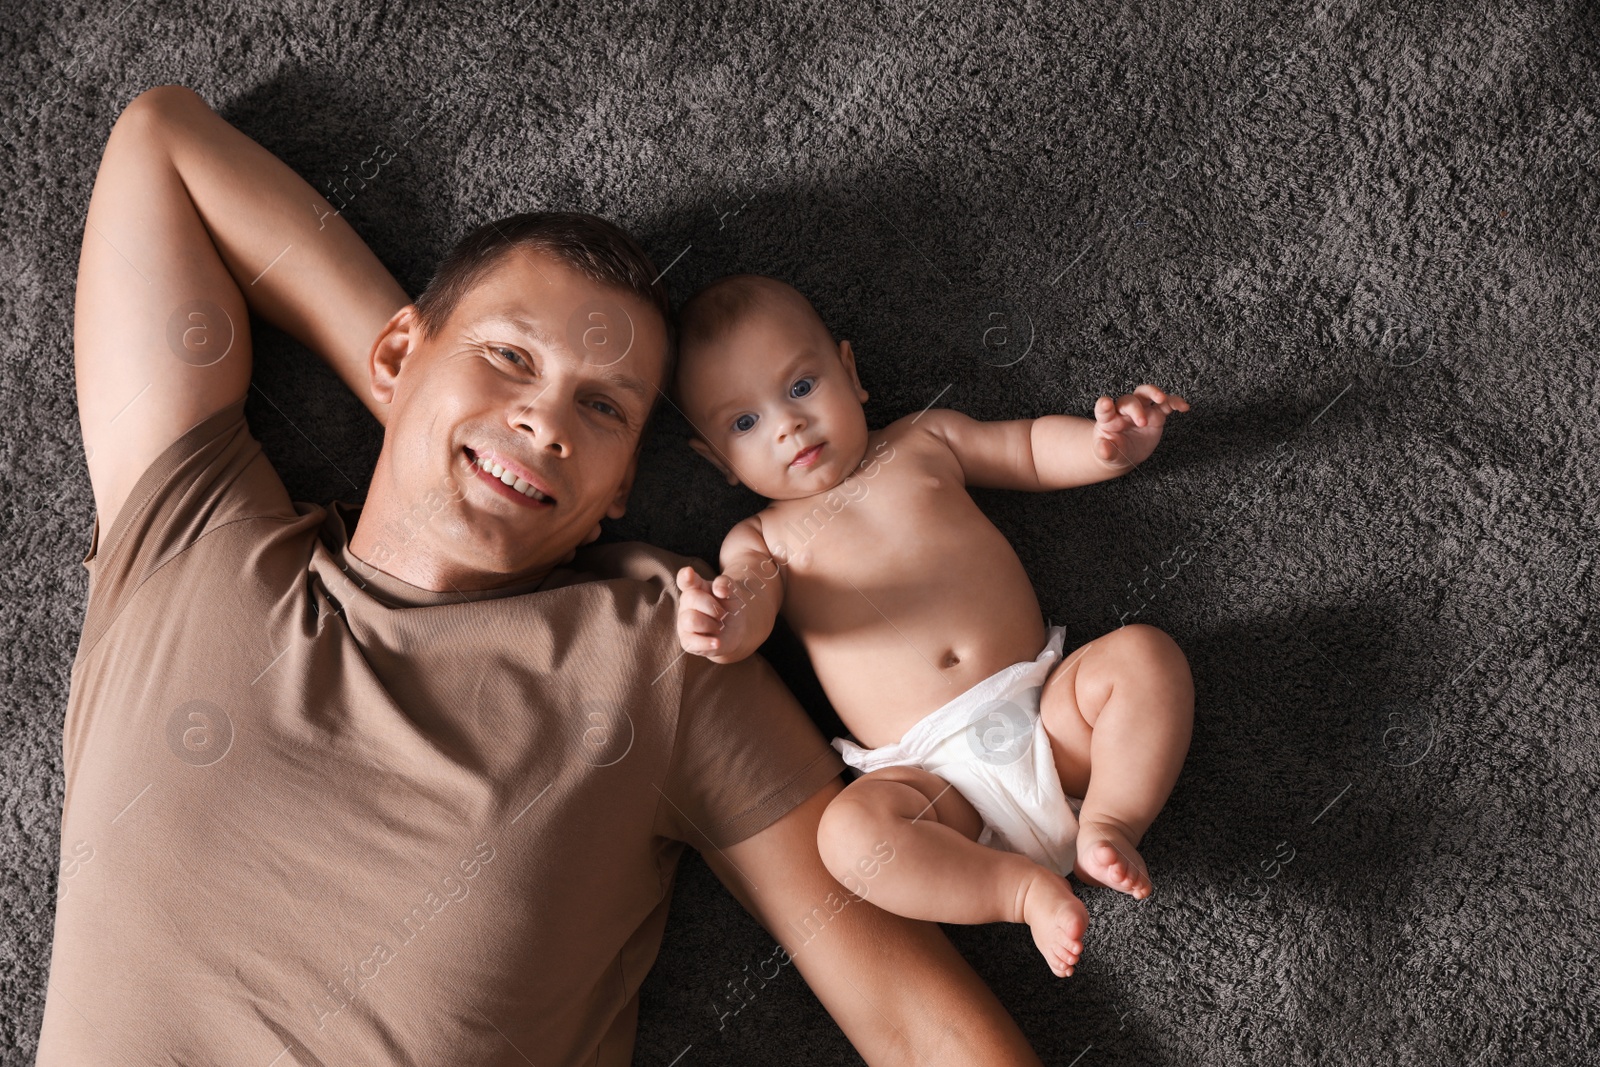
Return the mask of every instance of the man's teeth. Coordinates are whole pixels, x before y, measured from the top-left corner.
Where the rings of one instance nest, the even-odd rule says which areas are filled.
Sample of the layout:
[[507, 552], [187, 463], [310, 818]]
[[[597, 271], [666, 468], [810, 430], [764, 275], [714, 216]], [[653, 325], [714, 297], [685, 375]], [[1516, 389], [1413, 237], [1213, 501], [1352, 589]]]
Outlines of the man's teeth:
[[551, 502], [552, 498], [542, 493], [527, 482], [515, 476], [498, 465], [486, 459], [479, 457], [475, 461], [478, 466], [522, 494], [536, 500]]

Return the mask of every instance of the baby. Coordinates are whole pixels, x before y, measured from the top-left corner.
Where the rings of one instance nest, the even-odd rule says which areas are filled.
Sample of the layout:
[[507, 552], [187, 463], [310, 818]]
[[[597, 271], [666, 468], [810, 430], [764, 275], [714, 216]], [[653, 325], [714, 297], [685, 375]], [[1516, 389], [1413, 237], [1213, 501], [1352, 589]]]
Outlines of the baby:
[[721, 663], [745, 659], [767, 639], [780, 612], [803, 644], [827, 696], [858, 742], [832, 742], [859, 775], [829, 806], [818, 829], [820, 856], [840, 883], [898, 915], [950, 923], [1025, 922], [1055, 975], [1070, 976], [1080, 956], [1088, 915], [1065, 875], [1144, 899], [1153, 889], [1137, 845], [1170, 794], [1190, 743], [1194, 692], [1186, 659], [1166, 633], [1143, 624], [1124, 625], [1063, 657], [1063, 626], [1047, 626], [1029, 579], [1012, 547], [966, 492], [968, 485], [1044, 492], [1095, 483], [1123, 474], [1152, 453], [1168, 414], [1190, 410], [1186, 400], [1147, 384], [1120, 398], [1099, 397], [1094, 420], [1071, 416], [985, 423], [951, 410], [928, 409], [869, 432], [851, 345], [834, 339], [803, 295], [771, 277], [740, 275], [719, 279], [683, 307], [675, 393], [695, 433], [689, 445], [725, 474], [771, 502], [729, 532], [719, 552], [722, 573], [711, 582], [686, 566], [679, 573], [678, 633], [685, 650]]

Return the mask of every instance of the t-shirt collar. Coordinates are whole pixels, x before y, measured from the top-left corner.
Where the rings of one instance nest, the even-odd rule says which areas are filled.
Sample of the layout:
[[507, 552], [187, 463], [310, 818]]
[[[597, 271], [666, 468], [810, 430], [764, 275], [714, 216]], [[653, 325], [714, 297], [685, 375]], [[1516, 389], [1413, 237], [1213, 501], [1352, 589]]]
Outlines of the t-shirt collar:
[[328, 507], [322, 530], [322, 540], [343, 570], [376, 598], [392, 607], [419, 607], [444, 605], [492, 599], [523, 594], [570, 583], [575, 576], [569, 567], [557, 567], [543, 577], [493, 589], [435, 591], [416, 586], [381, 570], [356, 556], [349, 548], [349, 534], [357, 525], [362, 506], [335, 501]]

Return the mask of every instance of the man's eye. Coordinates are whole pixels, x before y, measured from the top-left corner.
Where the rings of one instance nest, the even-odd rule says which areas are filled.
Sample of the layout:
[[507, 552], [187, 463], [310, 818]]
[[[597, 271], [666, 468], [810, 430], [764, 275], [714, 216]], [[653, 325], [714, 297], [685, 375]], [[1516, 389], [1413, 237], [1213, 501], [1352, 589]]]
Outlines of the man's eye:
[[622, 412], [606, 401], [595, 401], [596, 404], [607, 409], [612, 414], [620, 418], [622, 417]]
[[503, 358], [514, 365], [521, 366], [526, 366], [520, 355], [516, 350], [503, 346], [494, 346], [493, 350]]
[[813, 386], [814, 378], [808, 377], [798, 381], [791, 389], [791, 396], [797, 398], [803, 397], [813, 390]]
[[755, 425], [756, 416], [751, 414], [745, 414], [738, 417], [733, 424], [733, 428], [740, 433], [746, 431]]

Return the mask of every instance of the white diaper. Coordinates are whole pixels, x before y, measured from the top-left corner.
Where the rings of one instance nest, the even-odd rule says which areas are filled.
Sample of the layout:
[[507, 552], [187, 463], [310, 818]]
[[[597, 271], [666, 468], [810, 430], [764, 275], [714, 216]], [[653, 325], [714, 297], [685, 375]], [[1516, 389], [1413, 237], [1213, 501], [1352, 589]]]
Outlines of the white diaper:
[[975, 808], [985, 824], [978, 843], [1019, 853], [1064, 876], [1074, 869], [1080, 799], [1065, 796], [1055, 764], [1051, 744], [1039, 713], [1040, 696], [1046, 678], [1063, 655], [1064, 626], [1050, 626], [1046, 646], [1036, 659], [1014, 664], [983, 680], [913, 725], [897, 743], [870, 750], [838, 737], [832, 743], [847, 764], [862, 773], [900, 765], [925, 769], [952, 784]]

